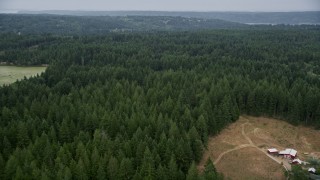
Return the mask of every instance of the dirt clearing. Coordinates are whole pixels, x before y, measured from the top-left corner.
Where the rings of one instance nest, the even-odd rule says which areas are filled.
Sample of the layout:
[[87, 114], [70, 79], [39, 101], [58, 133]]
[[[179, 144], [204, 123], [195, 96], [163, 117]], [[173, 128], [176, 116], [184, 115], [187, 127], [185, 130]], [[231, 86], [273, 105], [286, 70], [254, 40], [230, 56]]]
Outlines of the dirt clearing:
[[217, 170], [223, 173], [226, 178], [237, 179], [285, 179], [284, 174], [284, 170], [281, 165], [276, 163], [261, 152], [252, 147], [250, 147], [234, 151], [223, 157], [220, 161], [216, 166]]
[[209, 157], [214, 162], [216, 167], [219, 172], [222, 172], [227, 179], [285, 179], [284, 172], [286, 169], [291, 170], [291, 165], [286, 160], [279, 157], [274, 157], [267, 154], [267, 148], [277, 148], [278, 150], [282, 150], [286, 148], [295, 148], [298, 152], [298, 157], [303, 160], [306, 160], [312, 156], [317, 157], [320, 153], [320, 140], [316, 137], [320, 137], [320, 131], [314, 130], [310, 128], [299, 126], [293, 126], [284, 121], [269, 118], [259, 117], [241, 116], [239, 120], [225, 128], [219, 135], [209, 138], [208, 146], [208, 150], [206, 150], [202, 159], [198, 165], [198, 169], [202, 171], [206, 162]]

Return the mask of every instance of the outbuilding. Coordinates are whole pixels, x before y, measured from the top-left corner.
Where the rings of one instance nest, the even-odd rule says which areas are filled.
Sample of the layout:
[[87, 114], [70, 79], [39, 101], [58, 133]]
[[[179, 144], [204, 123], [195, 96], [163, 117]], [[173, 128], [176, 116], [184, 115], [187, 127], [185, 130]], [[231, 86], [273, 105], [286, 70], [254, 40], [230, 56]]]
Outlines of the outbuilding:
[[296, 160], [295, 158], [292, 162], [292, 164], [297, 164], [301, 165], [302, 163], [302, 161], [301, 160], [297, 158]]
[[316, 169], [312, 167], [308, 169], [308, 172], [311, 173], [315, 174], [316, 173]]
[[293, 149], [286, 149], [284, 150], [279, 152], [279, 155], [283, 155], [285, 158], [294, 159], [297, 155], [297, 151]]
[[266, 151], [270, 154], [278, 154], [278, 150], [275, 148], [271, 148]]

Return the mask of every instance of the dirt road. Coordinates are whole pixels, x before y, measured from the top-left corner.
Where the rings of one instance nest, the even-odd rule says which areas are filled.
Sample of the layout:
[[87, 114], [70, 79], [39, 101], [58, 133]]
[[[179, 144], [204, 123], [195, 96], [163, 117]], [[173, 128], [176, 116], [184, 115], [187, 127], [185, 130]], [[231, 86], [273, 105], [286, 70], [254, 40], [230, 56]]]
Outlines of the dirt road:
[[243, 127], [247, 124], [249, 124], [249, 120], [245, 118], [243, 118], [247, 120], [247, 122], [242, 124], [242, 135], [245, 137], [252, 147], [254, 147], [258, 150], [260, 151], [273, 160], [279, 164], [283, 164], [281, 165], [286, 169], [284, 170], [289, 171], [291, 170], [291, 166], [287, 161], [273, 156], [269, 154], [264, 150], [255, 145], [250, 138], [250, 137], [247, 136], [245, 132], [245, 127]]

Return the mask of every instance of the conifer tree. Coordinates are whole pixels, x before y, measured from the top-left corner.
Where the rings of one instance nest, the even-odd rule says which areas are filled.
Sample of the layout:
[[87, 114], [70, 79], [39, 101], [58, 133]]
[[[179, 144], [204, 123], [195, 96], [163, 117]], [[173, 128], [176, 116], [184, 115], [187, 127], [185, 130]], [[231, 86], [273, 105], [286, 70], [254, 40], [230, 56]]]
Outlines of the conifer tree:
[[192, 163], [188, 171], [186, 178], [188, 180], [197, 180], [198, 178], [198, 173], [196, 167], [195, 162], [192, 162]]
[[11, 155], [8, 160], [5, 166], [5, 170], [4, 172], [6, 179], [10, 179], [10, 177], [14, 177], [14, 176], [16, 172], [16, 170], [19, 165], [19, 163], [16, 157], [12, 155]]
[[173, 180], [177, 179], [178, 175], [178, 169], [174, 155], [173, 157], [172, 155], [169, 163], [168, 166], [168, 178], [169, 180]]
[[17, 138], [18, 143], [17, 141], [18, 146], [23, 147], [27, 146], [30, 140], [29, 137], [27, 128], [25, 124], [26, 123], [24, 123], [20, 121], [17, 128], [18, 129]]
[[88, 179], [89, 179], [88, 175], [87, 171], [88, 172], [82, 159], [80, 158], [78, 161], [77, 165], [76, 166], [76, 178], [79, 179], [83, 180]]
[[122, 179], [131, 179], [133, 177], [134, 173], [133, 164], [132, 166], [132, 162], [129, 158], [126, 158], [122, 159], [122, 160], [120, 164], [119, 171], [119, 177]]
[[119, 165], [118, 161], [115, 157], [111, 157], [109, 160], [109, 162], [107, 168], [107, 174], [109, 179], [118, 179], [119, 177]]
[[218, 179], [217, 173], [212, 161], [210, 160], [212, 159], [208, 159], [208, 160], [205, 167], [204, 173], [203, 177], [204, 175], [204, 179], [209, 180], [213, 179], [212, 180]]
[[147, 178], [148, 179], [153, 179], [155, 175], [155, 170], [154, 159], [152, 154], [149, 149], [150, 148], [146, 148], [145, 152], [144, 153], [144, 159], [143, 157], [140, 173], [140, 175]]

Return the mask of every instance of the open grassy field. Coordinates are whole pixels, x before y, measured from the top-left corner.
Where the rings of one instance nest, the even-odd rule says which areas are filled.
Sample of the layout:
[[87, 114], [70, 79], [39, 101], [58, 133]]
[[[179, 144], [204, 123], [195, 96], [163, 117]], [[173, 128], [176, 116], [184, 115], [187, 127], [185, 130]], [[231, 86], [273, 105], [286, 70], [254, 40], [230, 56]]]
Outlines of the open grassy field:
[[23, 79], [25, 75], [25, 77], [30, 77], [41, 73], [45, 71], [46, 67], [29, 67], [11, 66], [0, 66], [0, 85], [13, 83], [14, 82], [18, 79]]
[[204, 164], [209, 157], [215, 164], [218, 171], [223, 173], [227, 179], [285, 179], [284, 173], [285, 169], [291, 170], [291, 166], [286, 160], [279, 157], [274, 157], [267, 154], [267, 148], [271, 148], [274, 147], [280, 150], [287, 148], [295, 148], [298, 152], [298, 157], [303, 160], [314, 157], [319, 159], [320, 151], [320, 131], [301, 126], [293, 126], [284, 121], [269, 118], [259, 117], [241, 116], [240, 119], [226, 128], [218, 135], [209, 139], [208, 148], [204, 154], [203, 158], [198, 165], [198, 169], [202, 172]]

